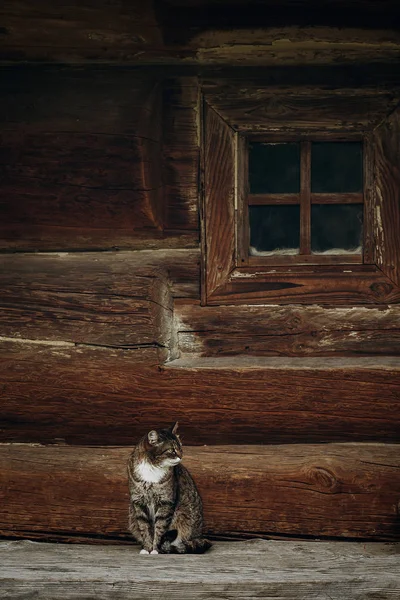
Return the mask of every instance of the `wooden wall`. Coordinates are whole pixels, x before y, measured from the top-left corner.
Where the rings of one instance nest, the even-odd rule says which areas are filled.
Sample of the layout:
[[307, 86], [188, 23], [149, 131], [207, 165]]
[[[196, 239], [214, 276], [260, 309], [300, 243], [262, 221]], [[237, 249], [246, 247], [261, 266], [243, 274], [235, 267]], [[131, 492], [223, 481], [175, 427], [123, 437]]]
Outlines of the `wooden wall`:
[[[195, 246], [198, 238], [196, 213], [193, 209], [193, 176], [176, 182], [175, 164], [184, 163], [196, 175], [196, 158], [191, 147], [182, 152], [182, 142], [179, 138], [185, 131], [190, 146], [193, 135], [194, 109], [190, 83], [164, 85], [160, 79], [140, 73], [134, 69], [73, 69], [21, 67], [2, 69], [3, 92], [0, 99], [1, 141], [0, 243], [2, 249], [41, 251]], [[171, 98], [164, 113], [163, 93]]]
[[[200, 117], [198, 76], [117, 66], [32, 66], [2, 67], [1, 126], [0, 249], [0, 472], [5, 501], [12, 510], [0, 519], [1, 535], [64, 538], [124, 537], [126, 493], [123, 466], [129, 448], [149, 429], [179, 420], [189, 461], [205, 497], [207, 529], [213, 535], [322, 536], [391, 539], [398, 537], [398, 447], [400, 427], [400, 308], [386, 305], [336, 309], [318, 306], [200, 307], [199, 186]], [[101, 495], [108, 484], [104, 502], [111, 503], [101, 519], [83, 512], [84, 496]], [[253, 517], [243, 508], [255, 485], [266, 491], [266, 499]], [[64, 504], [69, 489], [75, 489], [68, 514], [59, 508], [40, 515], [41, 507], [55, 498], [55, 507]], [[306, 490], [310, 480], [325, 503], [309, 503], [309, 494], [298, 491], [298, 476]], [[29, 491], [30, 517], [24, 512], [20, 486]], [[226, 518], [231, 496], [227, 491], [237, 492], [232, 520]], [[106, 525], [112, 502], [115, 496], [116, 520]], [[349, 443], [351, 458], [334, 444]], [[299, 517], [298, 505], [310, 511]], [[114, 452], [109, 446], [125, 446]]]

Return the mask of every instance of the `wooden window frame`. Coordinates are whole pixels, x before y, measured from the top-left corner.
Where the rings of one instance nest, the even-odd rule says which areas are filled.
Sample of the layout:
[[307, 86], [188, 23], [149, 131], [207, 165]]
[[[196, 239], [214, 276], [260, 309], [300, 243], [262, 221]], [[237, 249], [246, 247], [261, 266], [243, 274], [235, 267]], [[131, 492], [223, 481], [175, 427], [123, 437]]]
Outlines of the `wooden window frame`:
[[[384, 304], [400, 302], [400, 176], [398, 168], [400, 133], [400, 110], [394, 111], [385, 122], [370, 131], [357, 132], [353, 139], [363, 139], [364, 157], [364, 243], [362, 264], [350, 264], [341, 258], [332, 260], [332, 255], [328, 264], [308, 264], [306, 259], [302, 264], [259, 264], [243, 264], [247, 240], [238, 230], [238, 223], [244, 223], [244, 208], [247, 195], [247, 172], [246, 134], [234, 129], [204, 98], [202, 107], [201, 180], [202, 195], [201, 212], [202, 246], [202, 305], [287, 303], [338, 305]], [[352, 132], [341, 135], [329, 131], [325, 136], [338, 141], [352, 139]], [[296, 133], [297, 140], [318, 139], [318, 134]], [[290, 138], [282, 132], [275, 137], [285, 141]]]
[[[370, 158], [365, 156], [368, 146], [364, 144], [364, 138], [359, 134], [351, 134], [344, 136], [325, 134], [310, 134], [294, 136], [277, 136], [254, 134], [239, 134], [237, 141], [237, 159], [239, 164], [243, 165], [243, 173], [239, 176], [243, 186], [242, 192], [237, 195], [239, 206], [236, 232], [237, 240], [237, 248], [238, 266], [275, 266], [301, 264], [357, 264], [366, 263], [363, 259], [365, 243], [369, 243], [368, 235], [363, 240], [363, 249], [362, 253], [336, 255], [325, 255], [311, 254], [311, 204], [365, 204], [366, 174]], [[359, 193], [317, 193], [311, 192], [311, 142], [324, 142], [340, 142], [357, 141], [363, 143], [363, 191]], [[283, 143], [300, 143], [300, 193], [282, 194], [251, 194], [248, 188], [248, 142]], [[249, 251], [249, 235], [248, 206], [253, 205], [280, 205], [296, 204], [300, 206], [300, 248], [299, 254], [282, 256], [275, 255], [265, 256], [250, 256]], [[368, 249], [365, 256], [370, 256]], [[366, 227], [363, 222], [363, 233]], [[239, 152], [244, 155], [239, 157]]]

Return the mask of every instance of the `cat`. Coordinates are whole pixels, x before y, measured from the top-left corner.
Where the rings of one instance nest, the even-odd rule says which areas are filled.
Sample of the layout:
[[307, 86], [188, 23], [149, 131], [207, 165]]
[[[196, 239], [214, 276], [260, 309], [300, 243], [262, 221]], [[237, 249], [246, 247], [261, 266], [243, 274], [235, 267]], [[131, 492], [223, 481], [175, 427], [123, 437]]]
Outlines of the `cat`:
[[129, 530], [142, 547], [140, 554], [177, 553], [204, 553], [212, 544], [202, 536], [203, 520], [202, 501], [193, 479], [186, 468], [180, 464], [182, 459], [182, 444], [177, 433], [178, 423], [175, 423], [171, 428], [151, 431], [141, 439], [131, 454], [128, 463], [128, 472], [130, 499], [129, 518]]

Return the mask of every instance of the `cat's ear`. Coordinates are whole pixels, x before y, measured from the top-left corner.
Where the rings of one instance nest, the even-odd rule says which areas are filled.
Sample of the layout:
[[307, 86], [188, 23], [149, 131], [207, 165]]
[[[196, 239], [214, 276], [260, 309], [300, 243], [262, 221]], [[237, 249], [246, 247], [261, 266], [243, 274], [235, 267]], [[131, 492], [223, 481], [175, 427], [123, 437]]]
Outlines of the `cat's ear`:
[[153, 430], [148, 433], [148, 440], [151, 445], [156, 445], [158, 442], [158, 436], [157, 431]]
[[178, 422], [174, 422], [176, 423], [172, 425], [170, 429], [171, 433], [174, 435], [176, 435], [178, 428], [179, 423]]

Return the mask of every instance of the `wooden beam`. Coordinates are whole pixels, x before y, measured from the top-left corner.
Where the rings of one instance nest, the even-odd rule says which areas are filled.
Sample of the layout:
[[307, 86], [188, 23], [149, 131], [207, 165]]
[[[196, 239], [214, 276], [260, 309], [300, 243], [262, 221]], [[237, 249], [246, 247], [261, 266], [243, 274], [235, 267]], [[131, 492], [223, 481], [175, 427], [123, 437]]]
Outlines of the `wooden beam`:
[[0, 265], [0, 335], [11, 338], [23, 338], [31, 340], [56, 341], [127, 348], [143, 345], [156, 345], [169, 347], [171, 341], [172, 303], [166, 278], [162, 271], [145, 267], [133, 269], [128, 256], [118, 256], [111, 254], [89, 254], [55, 256], [29, 256], [2, 255]]
[[[203, 499], [206, 532], [213, 535], [270, 535], [356, 538], [376, 540], [398, 540], [400, 536], [398, 518], [398, 504], [400, 496], [400, 460], [397, 446], [388, 444], [307, 444], [279, 446], [216, 446], [184, 449], [184, 463], [193, 475]], [[0, 477], [4, 479], [0, 531], [2, 536], [44, 538], [49, 535], [102, 536], [127, 537], [128, 492], [126, 466], [130, 448], [99, 448], [56, 446], [0, 445]]]
[[397, 400], [400, 390], [400, 365], [397, 357], [343, 358], [303, 358], [227, 357], [174, 362], [160, 367], [156, 348], [132, 350], [104, 349], [53, 343], [34, 343], [30, 340], [10, 341], [2, 339], [0, 347], [0, 386], [2, 397], [0, 408], [0, 442], [32, 442], [51, 443], [60, 438], [71, 444], [116, 444], [129, 445], [157, 424], [167, 424], [177, 420], [181, 422], [184, 439], [192, 445], [215, 444], [248, 444], [345, 441], [377, 441], [398, 442], [400, 429], [400, 406]]
[[236, 146], [235, 133], [220, 116], [205, 102], [203, 107], [204, 117], [204, 133], [202, 167], [204, 173], [203, 224], [203, 277], [205, 285], [203, 289], [203, 304], [207, 301], [209, 296], [227, 278], [234, 267], [235, 257], [235, 176]]
[[16, 6], [9, 4], [2, 11], [2, 41], [0, 59], [7, 64], [23, 61], [71, 64], [99, 63], [142, 65], [155, 64], [210, 64], [263, 65], [311, 63], [330, 64], [366, 63], [398, 60], [400, 43], [397, 28], [399, 17], [398, 5], [394, 0], [382, 2], [311, 2], [251, 2], [207, 2], [193, 3], [159, 0], [156, 4], [133, 2], [126, 6], [118, 2], [112, 5], [102, 0], [94, 6], [82, 5], [76, 1], [56, 7], [47, 0], [42, 0], [33, 7], [28, 0], [23, 0]]
[[302, 598], [316, 598], [369, 600], [372, 594], [381, 600], [391, 600], [400, 594], [398, 571], [400, 563], [397, 545], [373, 543], [265, 541], [255, 539], [237, 543], [216, 543], [210, 552], [200, 558], [192, 555], [149, 558], [139, 556], [136, 549], [117, 546], [68, 546], [57, 544], [40, 544], [29, 542], [0, 542], [0, 554], [2, 565], [0, 588], [9, 600], [33, 596], [39, 600], [79, 600], [83, 598], [108, 598], [116, 595], [121, 600], [140, 600], [153, 596], [173, 600], [235, 600], [241, 598], [255, 600], [261, 597], [283, 600], [298, 600]]
[[177, 77], [164, 82], [163, 109], [163, 167], [165, 191], [165, 229], [178, 229], [199, 231], [199, 216], [198, 212], [199, 196], [199, 189], [200, 119], [199, 115], [200, 107], [200, 91], [197, 77]]
[[250, 355], [255, 356], [323, 356], [356, 355], [360, 356], [375, 355], [398, 355], [400, 351], [400, 308], [396, 306], [335, 308], [325, 308], [317, 306], [230, 306], [202, 307], [182, 301], [175, 305], [175, 318], [180, 352], [202, 356]]
[[2, 133], [0, 140], [1, 204], [0, 249], [72, 249], [133, 246], [136, 237], [147, 236], [160, 237], [164, 223], [162, 163], [162, 82], [150, 76], [133, 74], [128, 70], [26, 69], [3, 69], [1, 75], [4, 80], [0, 102]]
[[[200, 258], [199, 249], [155, 249], [150, 250], [103, 252], [84, 252], [30, 253], [0, 254], [0, 272], [7, 275], [12, 281], [12, 271], [15, 275], [15, 284], [23, 282], [27, 285], [37, 278], [42, 279], [47, 272], [49, 277], [59, 277], [64, 273], [64, 285], [71, 284], [71, 292], [74, 286], [73, 275], [75, 270], [81, 268], [104, 273], [105, 277], [112, 276], [121, 281], [133, 279], [136, 274], [155, 273], [168, 278], [171, 289], [171, 295], [175, 298], [199, 298]], [[106, 290], [108, 281], [104, 280], [103, 286]], [[101, 282], [100, 277], [97, 285], [101, 288]]]
[[349, 132], [368, 130], [380, 122], [398, 104], [398, 100], [391, 92], [345, 89], [343, 82], [339, 93], [330, 90], [306, 88], [276, 89], [262, 86], [256, 81], [249, 82], [241, 81], [239, 85], [237, 81], [210, 81], [203, 84], [203, 92], [208, 102], [232, 128], [245, 132], [265, 132], [269, 131], [287, 133], [291, 131], [301, 131], [321, 133], [326, 131]]
[[399, 170], [400, 152], [399, 142], [400, 130], [400, 108], [397, 108], [381, 126], [374, 131], [373, 136], [375, 169], [374, 173], [375, 185], [373, 196], [373, 229], [375, 240], [376, 263], [392, 282], [399, 286], [400, 283], [400, 249], [398, 244], [400, 225], [400, 174]]

